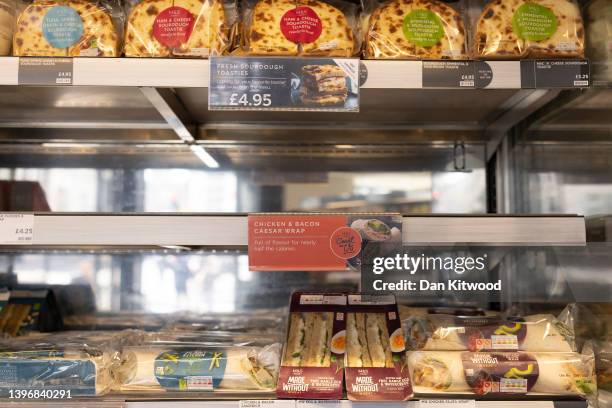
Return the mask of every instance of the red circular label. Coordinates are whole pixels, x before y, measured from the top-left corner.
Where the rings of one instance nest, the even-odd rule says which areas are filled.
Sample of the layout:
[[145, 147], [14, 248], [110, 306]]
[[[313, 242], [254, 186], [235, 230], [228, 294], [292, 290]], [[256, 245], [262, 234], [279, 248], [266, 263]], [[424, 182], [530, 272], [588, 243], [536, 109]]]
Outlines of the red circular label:
[[157, 15], [153, 25], [153, 35], [155, 39], [165, 46], [172, 48], [178, 47], [187, 42], [191, 35], [195, 21], [193, 15], [185, 8], [173, 6], [166, 9]]
[[342, 259], [349, 259], [358, 255], [361, 250], [362, 238], [358, 231], [350, 227], [347, 226], [336, 229], [332, 234], [330, 240], [330, 246], [334, 255]]
[[300, 6], [285, 13], [281, 19], [280, 25], [283, 35], [290, 41], [297, 43], [311, 43], [317, 40], [321, 34], [322, 30], [322, 24], [320, 19], [314, 10], [309, 7], [304, 6]]

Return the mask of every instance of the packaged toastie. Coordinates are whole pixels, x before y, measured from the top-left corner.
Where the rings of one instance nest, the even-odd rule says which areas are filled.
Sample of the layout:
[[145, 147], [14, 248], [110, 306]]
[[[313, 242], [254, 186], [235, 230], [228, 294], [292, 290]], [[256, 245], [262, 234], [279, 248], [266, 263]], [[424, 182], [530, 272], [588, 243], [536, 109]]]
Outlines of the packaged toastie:
[[347, 300], [346, 295], [333, 293], [325, 294], [296, 292], [291, 296], [290, 312], [286, 343], [284, 348], [276, 394], [281, 398], [304, 399], [342, 399], [343, 372], [346, 334], [346, 320], [345, 316]]
[[405, 345], [404, 336], [394, 295], [376, 295], [348, 294], [346, 349], [346, 366], [345, 370], [347, 395], [350, 400], [373, 400], [400, 401], [409, 399], [413, 394], [405, 359]]
[[416, 351], [407, 353], [409, 370], [416, 394], [457, 394], [496, 395], [547, 395], [570, 396], [590, 399], [596, 396], [597, 390], [594, 367], [594, 358], [592, 353], [534, 352], [471, 352], [449, 351]]
[[14, 0], [0, 0], [0, 56], [10, 55], [13, 34], [16, 11], [16, 5]]
[[584, 31], [583, 22], [579, 7], [574, 0], [490, 0], [484, 7], [478, 19], [474, 25], [475, 29], [472, 49], [472, 53], [475, 58], [504, 58], [560, 58], [567, 57], [580, 58], [584, 57]]
[[408, 317], [403, 322], [409, 350], [450, 351], [518, 351], [557, 352], [570, 352], [576, 350], [575, 337], [573, 321], [565, 311], [558, 317], [542, 314], [519, 317], [506, 318], [499, 316], [456, 316], [440, 314]]
[[466, 33], [462, 15], [461, 2], [451, 3], [435, 0], [390, 0], [382, 2], [377, 0], [365, 0], [364, 7], [366, 16], [363, 22], [365, 29], [365, 57], [373, 59], [417, 59], [421, 60], [432, 59], [467, 59], [466, 46]]
[[205, 58], [211, 55], [220, 55], [229, 49], [231, 42], [232, 28], [237, 18], [236, 3], [231, 0], [140, 0], [132, 4], [128, 13], [125, 38], [125, 56], [130, 57], [184, 57]]
[[17, 18], [13, 40], [13, 55], [17, 56], [94, 57], [119, 57], [121, 49], [121, 32], [123, 25], [123, 13], [117, 1], [105, 0], [36, 0], [31, 3], [27, 4]]
[[242, 2], [241, 47], [238, 53], [253, 55], [283, 56], [290, 55], [336, 57], [349, 57], [359, 54], [360, 42], [357, 5], [343, 0], [245, 0]]

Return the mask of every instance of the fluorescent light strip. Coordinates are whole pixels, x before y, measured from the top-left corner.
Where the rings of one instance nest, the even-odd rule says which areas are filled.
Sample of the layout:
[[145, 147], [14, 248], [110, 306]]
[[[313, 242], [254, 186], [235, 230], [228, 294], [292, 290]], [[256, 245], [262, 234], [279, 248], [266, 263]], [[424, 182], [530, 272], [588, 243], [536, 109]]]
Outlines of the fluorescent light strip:
[[209, 168], [219, 168], [219, 163], [201, 146], [195, 145], [191, 145], [190, 148], [193, 153]]

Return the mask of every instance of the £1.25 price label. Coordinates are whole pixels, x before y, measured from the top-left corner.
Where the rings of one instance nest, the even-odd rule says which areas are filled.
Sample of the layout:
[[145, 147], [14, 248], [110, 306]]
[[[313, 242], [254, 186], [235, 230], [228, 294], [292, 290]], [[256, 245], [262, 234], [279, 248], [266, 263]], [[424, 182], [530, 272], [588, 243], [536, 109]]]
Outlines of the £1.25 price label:
[[355, 59], [334, 59], [330, 58], [302, 59], [274, 57], [214, 57], [210, 58], [209, 99], [209, 110], [264, 110], [287, 111], [326, 111], [357, 112], [359, 108], [359, 61]]
[[30, 245], [33, 243], [34, 229], [34, 214], [28, 214], [6, 213], [0, 213], [0, 245]]

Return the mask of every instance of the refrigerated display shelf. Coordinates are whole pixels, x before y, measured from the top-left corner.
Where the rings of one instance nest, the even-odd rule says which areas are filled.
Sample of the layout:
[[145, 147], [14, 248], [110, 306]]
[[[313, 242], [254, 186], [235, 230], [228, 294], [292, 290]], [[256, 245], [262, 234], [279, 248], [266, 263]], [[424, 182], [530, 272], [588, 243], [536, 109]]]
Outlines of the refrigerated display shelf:
[[[123, 246], [136, 246], [245, 247], [248, 241], [247, 215], [198, 214], [122, 214], [40, 213], [34, 216], [33, 239], [29, 244], [39, 246]], [[535, 246], [584, 245], [586, 241], [585, 220], [580, 216], [403, 216], [403, 245], [452, 245], [459, 244], [482, 245]]]
[[[121, 58], [73, 58], [72, 86], [126, 86], [182, 88], [206, 88], [209, 84], [209, 61], [196, 59], [143, 59]], [[426, 87], [445, 87], [434, 82], [429, 85], [423, 83], [424, 64], [432, 64], [436, 62], [416, 61], [388, 61], [362, 60], [362, 87], [384, 89], [420, 89]], [[491, 89], [511, 89], [549, 87], [548, 81], [537, 81], [530, 64], [534, 61], [475, 61], [469, 62], [481, 71], [483, 67], [490, 73], [491, 78], [479, 84], [478, 78], [456, 83], [456, 88], [468, 88], [481, 87]], [[19, 57], [0, 57], [0, 85], [19, 85]], [[589, 86], [588, 78], [570, 80], [566, 85], [560, 88], [584, 88]], [[465, 61], [451, 62], [465, 64]]]

